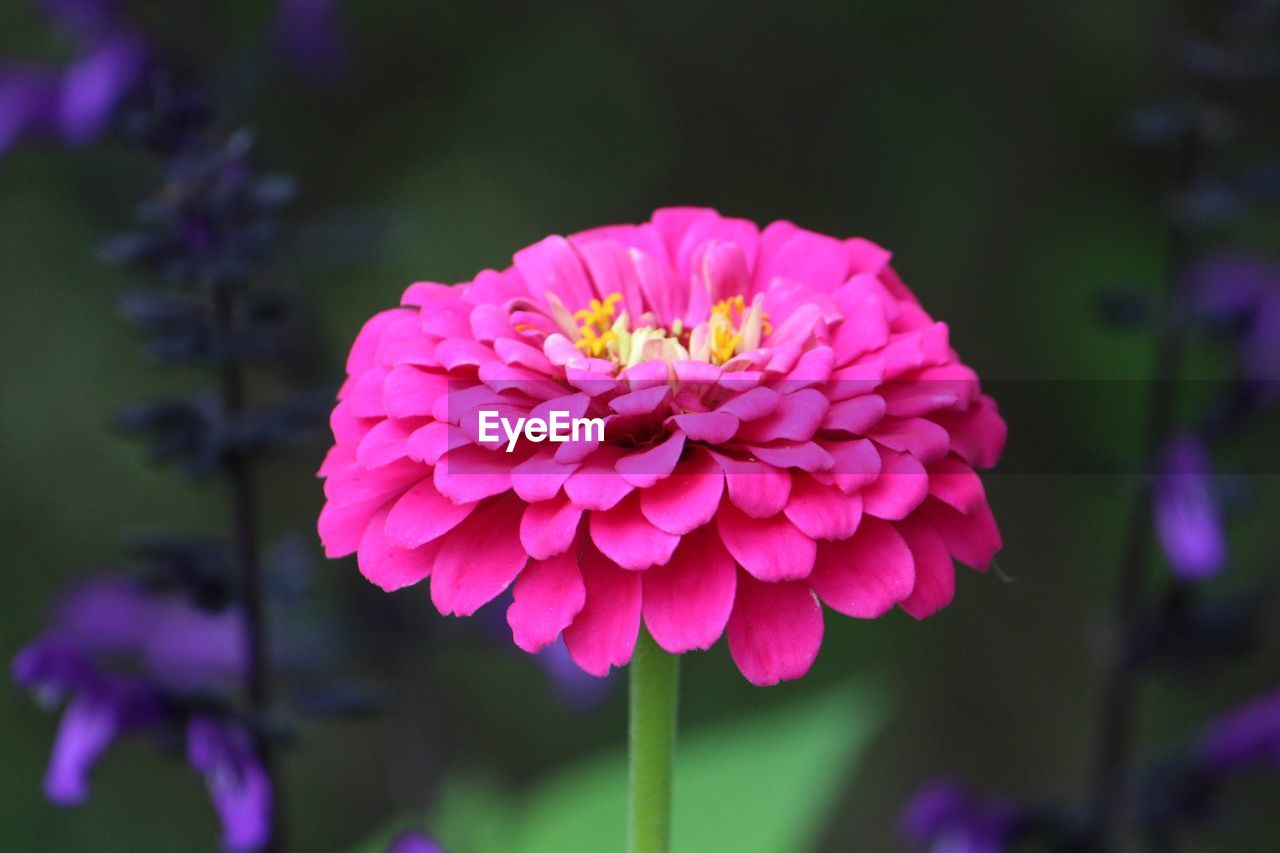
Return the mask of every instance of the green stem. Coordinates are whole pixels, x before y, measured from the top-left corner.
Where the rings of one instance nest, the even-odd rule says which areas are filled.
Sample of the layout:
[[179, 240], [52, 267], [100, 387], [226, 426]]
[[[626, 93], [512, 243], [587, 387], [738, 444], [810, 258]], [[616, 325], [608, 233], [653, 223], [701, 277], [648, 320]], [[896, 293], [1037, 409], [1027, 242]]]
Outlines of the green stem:
[[632, 853], [667, 853], [670, 847], [672, 784], [678, 693], [678, 656], [663, 651], [642, 626], [630, 666], [629, 745], [630, 766], [629, 779], [629, 831], [628, 850]]

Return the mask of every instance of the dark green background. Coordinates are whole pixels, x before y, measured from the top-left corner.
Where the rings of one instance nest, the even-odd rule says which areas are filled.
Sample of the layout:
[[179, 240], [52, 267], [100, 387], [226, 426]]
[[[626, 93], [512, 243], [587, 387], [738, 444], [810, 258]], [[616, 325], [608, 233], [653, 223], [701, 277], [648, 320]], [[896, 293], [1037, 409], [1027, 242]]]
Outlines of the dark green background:
[[[327, 345], [316, 361], [334, 366], [366, 316], [394, 303], [409, 281], [462, 281], [545, 234], [646, 217], [655, 206], [700, 203], [761, 221], [784, 217], [824, 233], [867, 236], [894, 250], [898, 269], [982, 376], [995, 379], [1144, 378], [1151, 367], [1148, 335], [1102, 327], [1096, 301], [1114, 283], [1157, 286], [1168, 247], [1149, 168], [1123, 142], [1127, 111], [1171, 86], [1167, 46], [1187, 16], [1173, 4], [1155, 2], [993, 3], [404, 3], [347, 3], [354, 64], [335, 87], [307, 87], [264, 65], [265, 2], [134, 3], [134, 19], [191, 68], [215, 68], [233, 120], [258, 127], [262, 165], [295, 173], [303, 189], [295, 227], [274, 273], [309, 296]], [[987, 484], [1007, 544], [996, 574], [962, 573], [954, 607], [921, 624], [899, 614], [871, 624], [829, 615], [822, 655], [804, 682], [758, 691], [737, 676], [724, 647], [685, 659], [683, 716], [690, 728], [795, 697], [857, 674], [877, 678], [896, 699], [890, 728], [850, 774], [824, 848], [889, 849], [897, 807], [921, 781], [940, 773], [960, 775], [982, 789], [1070, 799], [1086, 789], [1092, 764], [1100, 651], [1128, 501], [1123, 486], [1103, 477], [994, 474]], [[0, 600], [0, 657], [7, 659], [42, 626], [46, 604], [73, 577], [118, 562], [118, 534], [141, 528], [223, 529], [223, 496], [215, 486], [189, 487], [104, 428], [120, 404], [191, 385], [198, 377], [145, 364], [114, 303], [132, 279], [93, 260], [95, 242], [120, 228], [152, 177], [133, 157], [109, 145], [75, 153], [28, 146], [0, 164], [0, 534], [6, 582]], [[481, 769], [516, 789], [579, 755], [622, 741], [625, 691], [585, 718], [562, 710], [532, 663], [435, 615], [423, 589], [384, 597], [344, 562], [320, 566], [317, 600], [422, 625], [418, 634], [352, 670], [396, 693], [395, 713], [366, 722], [310, 725], [285, 761], [289, 831], [300, 849], [335, 850], [358, 842], [394, 816], [425, 808], [432, 785], [458, 768]], [[216, 826], [197, 776], [139, 743], [113, 749], [97, 773], [91, 803], [72, 812], [46, 805], [38, 788], [54, 725], [15, 688], [0, 689], [0, 846], [9, 849], [214, 849]], [[1152, 750], [1170, 746], [1208, 715], [1277, 683], [1275, 637], [1261, 659], [1192, 682], [1156, 679], [1142, 695], [1141, 742]], [[1010, 453], [1076, 441], [1083, 452], [1133, 454], [1139, 404], [1126, 409], [1077, 411], [1072, 422], [1010, 423]], [[272, 532], [311, 525], [321, 501], [315, 455], [272, 466], [265, 488]], [[1262, 495], [1233, 527], [1238, 562], [1224, 588], [1275, 570], [1275, 482], [1255, 479]], [[1275, 784], [1242, 801], [1208, 849], [1272, 849], [1280, 823], [1262, 804]], [[0, 51], [54, 56], [22, 2], [0, 2]], [[1251, 225], [1255, 245], [1274, 245], [1275, 219]]]

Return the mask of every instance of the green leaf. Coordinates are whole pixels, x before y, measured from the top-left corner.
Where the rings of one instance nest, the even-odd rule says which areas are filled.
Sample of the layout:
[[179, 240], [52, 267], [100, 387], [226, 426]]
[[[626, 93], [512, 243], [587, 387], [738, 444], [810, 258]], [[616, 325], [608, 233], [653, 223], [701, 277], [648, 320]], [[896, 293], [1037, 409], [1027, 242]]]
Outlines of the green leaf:
[[[772, 853], [810, 848], [815, 844], [861, 753], [886, 718], [879, 692], [864, 686], [845, 687], [714, 727], [682, 732], [677, 751], [673, 840], [674, 853], [731, 849], [737, 853]], [[450, 849], [462, 853], [566, 853], [622, 850], [625, 844], [626, 756], [621, 750], [584, 761], [556, 774], [529, 792], [521, 802], [473, 780], [456, 779], [427, 824]]]

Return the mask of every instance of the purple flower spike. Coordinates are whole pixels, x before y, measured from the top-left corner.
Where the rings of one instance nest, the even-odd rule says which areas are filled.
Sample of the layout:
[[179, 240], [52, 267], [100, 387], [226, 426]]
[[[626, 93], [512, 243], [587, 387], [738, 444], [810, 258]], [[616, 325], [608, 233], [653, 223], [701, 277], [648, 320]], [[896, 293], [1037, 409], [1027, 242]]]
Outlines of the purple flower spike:
[[1210, 257], [1198, 264], [1190, 273], [1190, 286], [1196, 310], [1213, 321], [1228, 324], [1238, 330], [1237, 344], [1242, 376], [1258, 390], [1259, 402], [1269, 404], [1280, 401], [1280, 265], [1268, 258], [1243, 252], [1225, 252]]
[[1220, 574], [1226, 563], [1228, 550], [1220, 511], [1214, 491], [1213, 477], [1208, 453], [1199, 438], [1190, 434], [1180, 434], [1170, 439], [1160, 456], [1154, 494], [1154, 519], [1159, 541], [1175, 574], [1184, 581], [1202, 581]]
[[120, 680], [103, 684], [93, 689], [81, 691], [66, 707], [60, 721], [44, 783], [45, 794], [52, 803], [66, 806], [82, 804], [89, 796], [89, 776], [104, 752], [119, 736], [151, 724], [162, 718], [165, 709], [160, 695], [143, 683]]
[[330, 81], [341, 74], [347, 64], [349, 56], [349, 45], [341, 31], [338, 0], [280, 0], [276, 10], [275, 38], [294, 68], [301, 76], [316, 82]]
[[1221, 717], [1208, 727], [1201, 742], [1201, 755], [1208, 767], [1221, 774], [1232, 774], [1261, 767], [1280, 769], [1280, 689], [1261, 697]]
[[392, 840], [386, 849], [386, 853], [445, 853], [445, 848], [425, 833], [411, 830], [402, 833]]
[[84, 144], [93, 140], [103, 131], [123, 96], [134, 86], [143, 70], [146, 52], [141, 40], [129, 35], [117, 35], [104, 41], [81, 57], [67, 69], [63, 77], [58, 114], [58, 130], [66, 142], [73, 144]]
[[1012, 840], [1017, 818], [1012, 807], [1003, 802], [978, 798], [953, 781], [941, 780], [928, 784], [916, 793], [903, 810], [899, 825], [902, 836], [938, 853], [945, 851], [963, 851], [967, 853], [1000, 853]]
[[248, 731], [229, 723], [209, 716], [194, 716], [188, 723], [187, 735], [188, 759], [193, 767], [204, 775], [209, 791], [223, 828], [223, 846], [230, 851], [251, 851], [263, 847], [270, 839], [272, 795], [269, 779], [257, 756]]
[[59, 94], [59, 80], [57, 74], [38, 68], [21, 66], [17, 67], [0, 67], [0, 159], [24, 135], [34, 132], [47, 132], [56, 113]]

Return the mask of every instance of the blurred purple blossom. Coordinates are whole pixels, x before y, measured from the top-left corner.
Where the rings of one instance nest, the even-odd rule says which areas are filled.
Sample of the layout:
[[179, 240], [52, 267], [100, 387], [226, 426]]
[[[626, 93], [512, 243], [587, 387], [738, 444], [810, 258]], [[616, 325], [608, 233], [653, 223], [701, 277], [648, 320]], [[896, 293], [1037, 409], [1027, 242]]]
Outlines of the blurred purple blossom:
[[226, 849], [234, 851], [254, 850], [264, 846], [270, 840], [272, 800], [270, 780], [247, 731], [241, 727], [211, 716], [195, 715], [187, 723], [187, 744], [188, 758], [192, 766], [204, 775], [209, 791], [223, 828], [223, 844]]
[[75, 43], [76, 57], [64, 67], [48, 67], [0, 61], [0, 158], [21, 138], [29, 136], [55, 138], [69, 145], [83, 145], [95, 139], [105, 130], [120, 103], [141, 78], [146, 66], [147, 49], [140, 35], [117, 18], [115, 4], [104, 0], [42, 0], [37, 7], [54, 28], [68, 36]]
[[1235, 332], [1242, 377], [1257, 389], [1259, 401], [1268, 404], [1280, 401], [1280, 264], [1266, 257], [1239, 251], [1219, 253], [1204, 259], [1190, 271], [1189, 286], [1196, 311], [1211, 321], [1228, 326]]
[[253, 850], [265, 843], [272, 795], [248, 733], [240, 724], [214, 716], [209, 709], [191, 717], [192, 709], [234, 686], [241, 677], [246, 656], [241, 610], [228, 606], [216, 611], [200, 609], [176, 592], [158, 591], [123, 577], [99, 576], [75, 585], [56, 605], [48, 629], [19, 652], [12, 665], [13, 678], [48, 709], [65, 702], [45, 781], [46, 796], [57, 805], [78, 805], [88, 797], [90, 775], [98, 760], [117, 739], [132, 733], [178, 731], [185, 725], [189, 760], [206, 778], [223, 826], [227, 849]]
[[341, 74], [349, 62], [350, 47], [341, 27], [338, 0], [280, 0], [276, 8], [274, 30], [274, 39], [299, 75], [314, 81], [330, 81]]
[[424, 833], [414, 830], [410, 830], [401, 833], [390, 842], [386, 849], [386, 853], [445, 853], [445, 848], [432, 838]]
[[1201, 756], [1206, 766], [1217, 773], [1228, 775], [1259, 768], [1280, 769], [1280, 689], [1252, 701], [1220, 717], [1208, 726], [1201, 740]]
[[940, 780], [928, 784], [918, 791], [907, 804], [900, 815], [899, 828], [902, 836], [937, 853], [998, 853], [1011, 843], [1016, 830], [1017, 816], [1012, 806], [1002, 801], [979, 798], [954, 781]]
[[57, 133], [67, 144], [82, 145], [91, 142], [105, 130], [121, 100], [140, 78], [146, 62], [146, 47], [140, 38], [128, 32], [122, 32], [101, 41], [78, 58], [63, 72], [57, 105]]
[[610, 677], [599, 678], [586, 673], [574, 663], [562, 638], [558, 638], [555, 642], [538, 653], [537, 657], [560, 699], [568, 706], [576, 710], [583, 711], [597, 707], [607, 698], [613, 686]]
[[47, 637], [30, 644], [20, 652], [12, 665], [15, 682], [33, 691], [39, 703], [51, 708], [66, 699], [66, 706], [59, 724], [44, 782], [45, 795], [54, 804], [68, 806], [82, 804], [89, 796], [89, 776], [106, 749], [120, 736], [164, 721], [168, 709], [161, 693], [142, 679], [107, 674], [99, 671], [75, 645], [59, 638]]
[[1162, 450], [1157, 463], [1153, 510], [1157, 536], [1173, 571], [1181, 580], [1194, 582], [1209, 579], [1220, 573], [1226, 564], [1228, 551], [1209, 455], [1201, 440], [1193, 434], [1181, 433], [1171, 438]]

